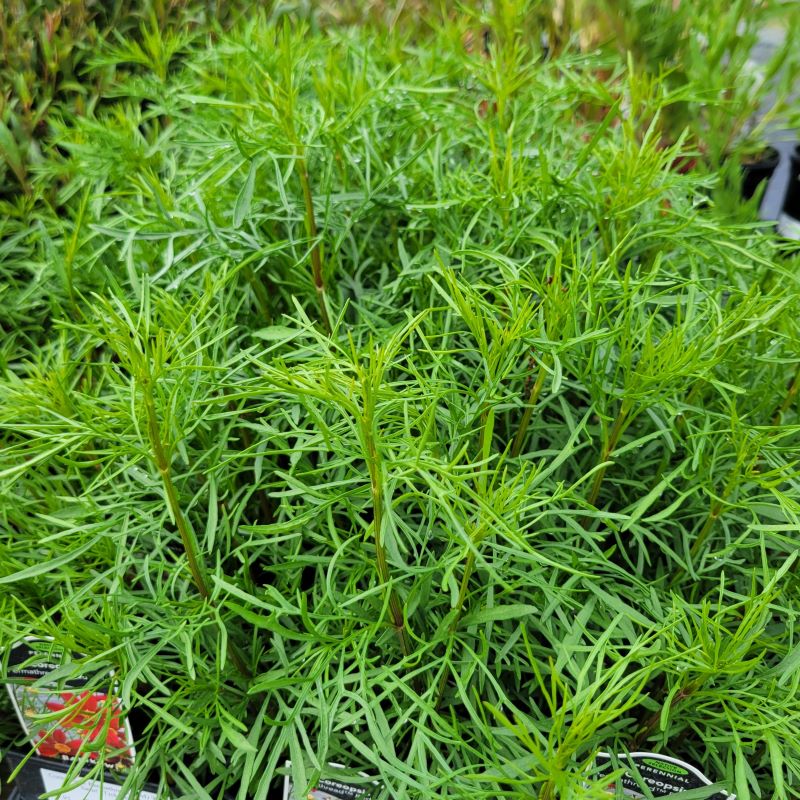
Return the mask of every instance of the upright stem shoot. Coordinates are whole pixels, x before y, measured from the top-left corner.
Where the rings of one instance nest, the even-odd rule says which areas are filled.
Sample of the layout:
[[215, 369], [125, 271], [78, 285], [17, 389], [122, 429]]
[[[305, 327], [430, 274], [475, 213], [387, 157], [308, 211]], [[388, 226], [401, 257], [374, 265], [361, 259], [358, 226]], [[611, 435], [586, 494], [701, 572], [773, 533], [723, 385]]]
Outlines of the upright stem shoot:
[[589, 503], [594, 506], [598, 498], [607, 469], [606, 463], [613, 453], [625, 428], [632, 405], [629, 400], [624, 400], [621, 405], [615, 420], [610, 434], [602, 449], [600, 463], [604, 465], [597, 470], [588, 499]]
[[305, 222], [307, 234], [312, 243], [311, 255], [312, 275], [314, 285], [318, 300], [320, 311], [320, 318], [327, 333], [331, 334], [332, 328], [327, 308], [321, 249], [313, 204], [313, 199], [305, 156], [301, 156], [298, 163], [300, 180], [305, 204]]
[[210, 593], [205, 572], [198, 557], [198, 548], [196, 540], [184, 517], [171, 474], [171, 468], [162, 439], [160, 426], [156, 412], [152, 389], [152, 382], [149, 377], [142, 380], [142, 386], [147, 422], [148, 435], [152, 448], [154, 460], [162, 480], [170, 509], [180, 536], [194, 582], [201, 596], [208, 601]]
[[[637, 750], [645, 744], [648, 738], [658, 726], [663, 712], [664, 706], [662, 705], [645, 720], [635, 737], [632, 745], [631, 750]], [[690, 683], [674, 695], [669, 704], [670, 709], [673, 709], [686, 699], [699, 690], [702, 685], [701, 681], [697, 680]]]
[[532, 417], [532, 413], [543, 387], [547, 373], [540, 362], [537, 377], [531, 388], [527, 403], [513, 442], [511, 453], [512, 457], [518, 457], [521, 451], [522, 446]]
[[[474, 570], [476, 560], [474, 552], [470, 551], [466, 560], [464, 570], [460, 584], [457, 602], [455, 609], [455, 614], [448, 629], [448, 640], [452, 642], [463, 614], [468, 590], [469, 581]], [[447, 682], [447, 672], [443, 671], [438, 684], [434, 707], [438, 709], [442, 701]]]
[[[464, 612], [470, 579], [474, 571], [476, 561], [475, 550], [470, 548], [465, 563], [455, 607], [455, 613], [448, 629], [448, 652]], [[495, 417], [494, 408], [490, 407], [483, 412], [481, 419], [481, 429], [479, 439], [479, 459], [485, 462], [489, 455], [491, 442], [493, 437]], [[447, 672], [443, 671], [439, 681], [436, 693], [435, 706], [437, 710], [441, 703], [447, 682]], [[487, 483], [484, 463], [481, 468], [481, 472], [478, 479], [478, 490], [485, 499], [487, 492]], [[471, 536], [471, 543], [474, 548], [483, 536], [483, 524], [479, 522], [476, 532]]]
[[384, 515], [380, 457], [372, 430], [372, 420], [363, 420], [363, 426], [368, 468], [370, 477], [376, 556], [376, 566], [379, 578], [382, 584], [387, 587], [390, 613], [404, 657], [409, 656], [411, 649], [405, 625], [404, 612], [400, 600], [391, 584], [391, 575], [382, 537]]
[[[192, 577], [200, 595], [209, 605], [214, 606], [205, 570], [199, 557], [199, 548], [195, 537], [184, 516], [172, 477], [170, 461], [165, 448], [154, 400], [151, 377], [147, 376], [141, 380], [147, 424], [148, 436], [151, 445], [154, 461], [160, 473], [168, 504], [178, 530]], [[243, 677], [248, 678], [253, 676], [233, 643], [228, 642], [228, 654], [237, 670]]]
[[796, 398], [800, 387], [800, 363], [797, 368], [794, 376], [787, 389], [786, 395], [780, 407], [775, 413], [771, 424], [776, 425], [780, 424], [782, 417], [790, 407]]

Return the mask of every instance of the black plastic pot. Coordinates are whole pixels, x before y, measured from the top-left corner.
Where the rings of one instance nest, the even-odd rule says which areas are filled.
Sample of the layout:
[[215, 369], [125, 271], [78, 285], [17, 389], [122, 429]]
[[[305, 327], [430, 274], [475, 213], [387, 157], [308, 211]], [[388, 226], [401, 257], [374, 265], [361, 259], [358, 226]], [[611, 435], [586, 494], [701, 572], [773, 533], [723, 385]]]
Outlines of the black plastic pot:
[[761, 183], [770, 179], [778, 165], [780, 158], [779, 152], [774, 147], [768, 147], [757, 161], [742, 164], [742, 196], [746, 201], [752, 198]]
[[781, 213], [778, 222], [778, 232], [787, 238], [800, 240], [800, 145], [796, 145], [790, 157], [790, 164], [787, 188]]

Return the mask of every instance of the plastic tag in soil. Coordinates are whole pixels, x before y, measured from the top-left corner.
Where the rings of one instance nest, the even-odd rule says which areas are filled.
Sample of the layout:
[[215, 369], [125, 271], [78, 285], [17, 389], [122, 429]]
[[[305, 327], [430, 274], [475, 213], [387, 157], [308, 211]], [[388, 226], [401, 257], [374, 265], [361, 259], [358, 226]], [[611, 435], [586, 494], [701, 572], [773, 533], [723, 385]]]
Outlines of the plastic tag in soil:
[[[620, 766], [633, 766], [654, 797], [663, 797], [709, 785], [713, 783], [694, 766], [673, 757], [647, 752], [636, 752], [628, 754], [618, 754], [615, 759]], [[619, 780], [624, 794], [631, 797], [640, 798], [645, 796], [641, 789], [641, 783], [636, 777], [634, 769], [629, 768]], [[596, 758], [596, 763], [600, 768], [598, 778], [615, 770], [612, 755], [601, 751]], [[735, 796], [721, 790], [709, 796], [708, 800], [735, 800]], [[609, 792], [613, 793], [615, 787], [613, 783], [609, 787]]]
[[[381, 788], [377, 782], [373, 780], [371, 784], [352, 784], [329, 777], [321, 777], [313, 788], [305, 796], [295, 790], [288, 773], [284, 781], [284, 789], [283, 800], [374, 800], [378, 795]], [[329, 763], [329, 768], [333, 771], [346, 769], [342, 764]], [[291, 766], [291, 762], [286, 761], [285, 765], [288, 770]], [[366, 778], [370, 777], [362, 773], [358, 773]]]
[[[21, 726], [41, 757], [68, 762], [79, 756], [86, 756], [92, 763], [102, 759], [106, 768], [122, 772], [134, 764], [135, 754], [128, 722], [122, 715], [121, 701], [113, 694], [113, 678], [111, 673], [103, 677], [108, 686], [103, 690], [87, 690], [91, 675], [74, 676], [67, 680], [48, 680], [48, 676], [59, 673], [70, 660], [62, 647], [49, 638], [28, 637], [12, 646], [8, 655], [7, 689]], [[74, 654], [72, 660], [82, 657]]]
[[[68, 784], [80, 782], [80, 776], [89, 772], [88, 767], [80, 773], [74, 772], [68, 777], [70, 762], [38, 757], [27, 757], [26, 754], [10, 751], [4, 758], [2, 771], [4, 780], [13, 773], [17, 773], [13, 783], [13, 793], [8, 800], [37, 800], [43, 793], [56, 791]], [[120, 779], [114, 774], [106, 774], [102, 780], [94, 778], [81, 783], [74, 789], [63, 792], [58, 796], [60, 800], [115, 800], [121, 795], [121, 788], [116, 781]], [[147, 786], [137, 795], [126, 793], [126, 800], [158, 800], [157, 786]]]

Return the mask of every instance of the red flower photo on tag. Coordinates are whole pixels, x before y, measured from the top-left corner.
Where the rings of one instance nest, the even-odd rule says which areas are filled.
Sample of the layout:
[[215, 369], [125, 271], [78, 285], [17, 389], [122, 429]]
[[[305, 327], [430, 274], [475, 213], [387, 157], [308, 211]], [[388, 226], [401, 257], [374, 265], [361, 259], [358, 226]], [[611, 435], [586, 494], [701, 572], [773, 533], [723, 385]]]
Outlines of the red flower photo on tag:
[[129, 738], [121, 713], [120, 702], [104, 693], [86, 691], [57, 693], [26, 686], [15, 686], [14, 693], [23, 715], [29, 722], [35, 747], [41, 757], [68, 759], [86, 755], [95, 762], [102, 756], [105, 763], [120, 768], [132, 766], [133, 759]]
[[[12, 646], [10, 651], [7, 689], [20, 722], [39, 756], [64, 761], [80, 758], [102, 762], [118, 772], [133, 766], [135, 758], [132, 736], [119, 699], [113, 692], [113, 672], [107, 672], [109, 691], [91, 691], [87, 688], [89, 677], [80, 673], [59, 681], [47, 680], [64, 665], [68, 652], [51, 638], [28, 637]], [[73, 659], [81, 658], [80, 654], [71, 653]]]

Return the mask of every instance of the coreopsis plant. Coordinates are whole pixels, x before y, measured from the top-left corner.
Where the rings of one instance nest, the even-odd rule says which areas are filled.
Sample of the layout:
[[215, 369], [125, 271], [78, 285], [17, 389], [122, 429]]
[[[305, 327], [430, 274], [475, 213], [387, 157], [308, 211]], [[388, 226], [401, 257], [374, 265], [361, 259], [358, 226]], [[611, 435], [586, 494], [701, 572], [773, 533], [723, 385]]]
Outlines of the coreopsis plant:
[[[679, 167], [696, 152], [686, 136], [664, 146], [659, 121], [676, 99], [674, 88], [613, 54], [582, 53], [577, 40], [543, 58], [537, 4], [506, 0], [473, 12], [414, 8], [345, 28], [320, 7], [315, 17], [277, 8], [182, 42], [182, 55], [166, 61], [133, 57], [170, 51], [158, 32], [97, 47], [88, 71], [118, 69], [118, 79], [90, 114], [59, 109], [26, 196], [4, 206], [0, 321], [0, 648], [28, 636], [51, 637], [73, 656], [63, 677], [109, 675], [136, 742], [125, 791], [156, 781], [164, 797], [266, 799], [286, 771], [302, 792], [337, 764], [387, 798], [601, 798], [614, 780], [596, 769], [597, 752], [653, 751], [688, 761], [738, 798], [800, 795], [797, 380], [798, 271], [770, 230], [748, 218], [734, 224], [708, 202], [709, 177]], [[68, 702], [34, 725], [59, 752], [52, 730], [76, 709]], [[3, 747], [32, 748], [12, 719], [1, 726]], [[680, 101], [702, 101], [703, 85], [681, 87]], [[475, 30], [487, 32], [483, 47], [464, 45]], [[611, 65], [612, 84], [598, 79], [598, 64]], [[89, 733], [74, 753], [92, 753]]]

